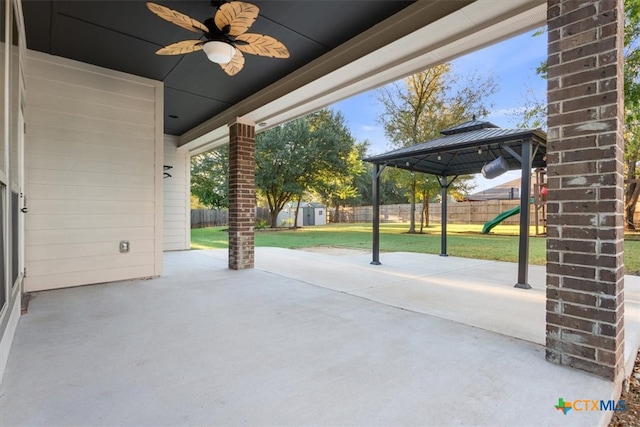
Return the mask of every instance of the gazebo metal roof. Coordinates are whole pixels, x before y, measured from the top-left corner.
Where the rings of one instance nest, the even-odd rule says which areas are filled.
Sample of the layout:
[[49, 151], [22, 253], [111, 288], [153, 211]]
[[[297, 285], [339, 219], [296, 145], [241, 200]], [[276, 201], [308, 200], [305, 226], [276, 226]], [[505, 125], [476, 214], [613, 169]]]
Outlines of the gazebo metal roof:
[[373, 265], [379, 265], [379, 183], [380, 173], [388, 166], [418, 172], [436, 175], [442, 191], [441, 256], [447, 256], [447, 189], [458, 176], [480, 172], [485, 165], [502, 156], [508, 170], [521, 169], [520, 222], [518, 277], [515, 287], [529, 289], [528, 277], [529, 227], [529, 213], [531, 168], [546, 167], [546, 133], [538, 129], [504, 129], [485, 121], [479, 121], [474, 119], [441, 132], [441, 137], [430, 141], [363, 159], [374, 164], [373, 183]]
[[442, 137], [412, 146], [369, 157], [363, 160], [371, 163], [442, 176], [451, 176], [476, 173], [480, 172], [484, 164], [502, 155], [510, 170], [521, 169], [520, 153], [523, 142], [530, 141], [534, 148], [532, 167], [546, 167], [546, 133], [539, 129], [524, 129], [520, 128], [512, 129], [500, 128], [493, 124], [485, 121], [471, 120], [455, 127], [442, 131]]

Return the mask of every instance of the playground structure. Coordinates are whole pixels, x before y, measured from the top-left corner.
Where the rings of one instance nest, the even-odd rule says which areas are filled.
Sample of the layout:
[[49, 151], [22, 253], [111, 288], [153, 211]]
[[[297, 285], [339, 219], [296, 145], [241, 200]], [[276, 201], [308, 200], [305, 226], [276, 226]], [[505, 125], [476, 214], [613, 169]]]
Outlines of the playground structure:
[[[534, 214], [536, 235], [547, 235], [547, 211], [546, 207], [547, 193], [546, 168], [536, 168], [535, 173], [535, 181], [533, 187], [533, 197], [535, 206], [535, 210]], [[540, 227], [542, 230], [540, 233]]]
[[[516, 215], [520, 213], [521, 208], [522, 207], [518, 206], [514, 208], [503, 212], [498, 215], [493, 219], [485, 223], [482, 230], [482, 234], [487, 234], [495, 227], [501, 223], [501, 222], [510, 217]], [[534, 202], [533, 196], [530, 200], [530, 204]]]
[[[535, 231], [535, 235], [546, 235], [547, 231], [546, 222], [546, 196], [547, 192], [546, 175], [546, 168], [540, 167], [535, 169], [535, 181], [533, 185], [533, 195], [530, 199], [530, 204], [534, 204], [535, 210], [534, 209]], [[504, 220], [521, 212], [521, 205], [514, 208], [501, 213], [491, 220], [485, 223], [481, 234], [487, 234]]]

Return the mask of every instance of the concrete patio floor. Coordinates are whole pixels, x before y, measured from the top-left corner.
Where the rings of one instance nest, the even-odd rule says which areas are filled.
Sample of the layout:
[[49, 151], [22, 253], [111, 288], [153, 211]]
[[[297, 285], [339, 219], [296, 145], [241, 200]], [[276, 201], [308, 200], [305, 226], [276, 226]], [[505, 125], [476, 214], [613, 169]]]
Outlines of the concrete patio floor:
[[[228, 271], [226, 250], [165, 253], [165, 276], [150, 280], [138, 280], [37, 293], [31, 301], [28, 315], [21, 317], [0, 391], [0, 426], [27, 425], [365, 425], [598, 426], [606, 423], [611, 413], [570, 411], [567, 416], [553, 407], [559, 399], [612, 399], [614, 384], [586, 373], [544, 361], [545, 268], [530, 268], [531, 291], [512, 288], [518, 270], [516, 264], [407, 253], [382, 253], [382, 266], [370, 266], [370, 254], [339, 256], [274, 248], [257, 248], [255, 270]], [[626, 358], [631, 364], [640, 340], [640, 277], [626, 277]]]

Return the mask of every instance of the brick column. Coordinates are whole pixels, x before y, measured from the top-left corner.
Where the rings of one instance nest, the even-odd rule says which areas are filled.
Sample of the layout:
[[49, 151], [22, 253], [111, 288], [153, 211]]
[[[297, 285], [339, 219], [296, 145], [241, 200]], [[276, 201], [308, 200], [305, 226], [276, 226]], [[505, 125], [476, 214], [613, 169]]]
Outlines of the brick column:
[[581, 369], [612, 380], [620, 373], [623, 366], [624, 323], [623, 266], [623, 67], [622, 63], [624, 17], [622, 0], [585, 1], [565, 0], [548, 0], [548, 141], [547, 152], [548, 174], [547, 302], [546, 357], [548, 361]]
[[255, 209], [255, 129], [253, 124], [244, 122], [239, 117], [235, 122], [229, 125], [230, 136], [229, 147], [229, 268], [237, 270], [250, 268], [254, 268], [254, 231]]

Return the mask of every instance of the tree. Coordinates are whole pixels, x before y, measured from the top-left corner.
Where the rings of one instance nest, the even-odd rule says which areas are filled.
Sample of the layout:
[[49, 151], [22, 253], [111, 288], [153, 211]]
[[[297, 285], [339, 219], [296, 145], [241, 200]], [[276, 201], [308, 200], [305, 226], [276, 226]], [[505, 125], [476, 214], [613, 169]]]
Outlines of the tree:
[[[432, 200], [440, 192], [440, 185], [438, 182], [437, 177], [430, 175], [419, 173], [420, 174], [409, 173], [412, 179], [412, 183], [415, 187], [416, 195], [420, 195], [422, 202], [420, 225], [420, 233], [422, 233], [425, 226], [429, 228], [429, 204]], [[406, 171], [403, 171], [406, 175]]]
[[289, 122], [256, 135], [256, 173], [255, 178], [256, 190], [266, 198], [270, 214], [271, 227], [277, 227], [277, 215], [291, 199], [294, 195], [303, 193], [298, 180], [309, 168], [311, 154], [306, 151], [310, 138], [309, 124], [307, 118], [300, 118]]
[[228, 175], [229, 153], [228, 146], [225, 145], [208, 152], [195, 156], [191, 158], [191, 193], [198, 198], [201, 204], [210, 208], [224, 208], [228, 207]]
[[355, 202], [359, 196], [356, 184], [356, 179], [365, 172], [365, 167], [362, 160], [363, 155], [366, 151], [366, 143], [358, 143], [354, 145], [345, 158], [340, 159], [340, 163], [344, 165], [345, 169], [338, 171], [329, 172], [325, 171], [317, 175], [317, 179], [313, 186], [313, 190], [318, 194], [327, 207], [333, 206], [335, 210], [334, 218], [336, 222], [340, 222], [340, 207], [349, 202]]
[[[379, 204], [400, 204], [407, 202], [407, 196], [406, 192], [398, 182], [391, 178], [391, 174], [386, 172], [381, 174], [379, 183], [380, 187], [379, 196]], [[373, 165], [369, 163], [364, 163], [364, 170], [362, 174], [356, 176], [354, 182], [358, 195], [357, 204], [361, 206], [371, 206], [373, 203], [372, 193], [373, 171]]]
[[[534, 91], [530, 88], [528, 91], [527, 99], [525, 100], [523, 108], [520, 113], [515, 113], [519, 120], [516, 126], [520, 128], [535, 129], [547, 129], [547, 108], [546, 101], [539, 100]], [[538, 69], [538, 73], [540, 73], [540, 66]]]
[[[407, 197], [411, 197], [411, 190], [415, 184], [416, 202], [421, 202], [422, 204], [420, 211], [420, 228], [418, 232], [422, 233], [425, 227], [429, 227], [429, 203], [437, 201], [441, 193], [441, 188], [437, 177], [432, 175], [420, 173], [414, 173], [400, 169], [389, 169], [380, 177], [385, 177], [388, 182], [396, 183], [396, 187], [406, 189], [403, 199], [394, 203], [406, 203]], [[448, 188], [448, 194], [456, 199], [462, 199], [464, 194], [467, 194], [473, 187], [473, 182], [467, 177], [459, 178]], [[386, 204], [381, 197], [380, 204]], [[414, 205], [411, 209], [415, 209]]]
[[352, 172], [349, 167], [349, 159], [354, 146], [354, 140], [344, 123], [344, 119], [341, 113], [325, 109], [300, 118], [256, 135], [256, 189], [265, 197], [270, 211], [272, 228], [277, 226], [277, 215], [291, 199], [297, 198], [298, 206], [304, 192], [308, 190], [325, 191], [329, 193], [329, 186], [336, 192], [341, 180], [344, 185], [345, 176]]
[[[640, 160], [640, 50], [638, 46], [640, 42], [640, 3], [636, 0], [624, 0], [625, 16], [624, 41], [624, 118], [625, 122], [624, 141], [625, 152], [624, 156], [625, 190], [625, 199], [624, 208], [626, 229], [635, 230], [634, 218], [636, 205], [640, 196], [640, 171], [637, 164]], [[523, 111], [519, 126], [526, 127], [537, 127], [546, 128], [546, 122], [547, 104], [546, 99], [539, 100], [530, 96]], [[547, 64], [544, 60], [536, 70], [537, 74], [542, 78], [547, 79]], [[533, 36], [538, 36], [545, 33], [544, 29], [536, 32]]]
[[[532, 87], [530, 85], [527, 91], [527, 96], [524, 102], [523, 108], [513, 115], [520, 121], [515, 125], [520, 128], [537, 129], [547, 129], [547, 107], [546, 98], [539, 99]], [[543, 61], [536, 69], [536, 74], [546, 80], [547, 78], [547, 62]], [[533, 33], [534, 37], [540, 36], [546, 33], [546, 29], [542, 29]]]
[[311, 115], [310, 120], [314, 131], [318, 133], [318, 137], [324, 141], [332, 141], [333, 149], [329, 149], [319, 158], [323, 163], [317, 167], [317, 172], [310, 183], [309, 187], [318, 194], [327, 205], [335, 208], [335, 218], [339, 221], [339, 209], [342, 204], [357, 197], [357, 193], [354, 184], [354, 177], [363, 172], [363, 167], [360, 154], [367, 149], [361, 144], [357, 144], [350, 132], [341, 113], [325, 109]]
[[[485, 117], [489, 111], [485, 100], [498, 90], [492, 76], [484, 77], [474, 74], [463, 79], [452, 73], [450, 64], [442, 64], [408, 77], [402, 81], [386, 86], [379, 90], [378, 97], [385, 110], [379, 119], [384, 128], [385, 134], [395, 148], [410, 146], [438, 137], [441, 130], [457, 125], [474, 117]], [[409, 189], [411, 209], [409, 233], [415, 233], [415, 214], [416, 192], [421, 192], [423, 201], [423, 213], [428, 207], [428, 202], [435, 188], [440, 188], [436, 180], [425, 178], [417, 178], [417, 174], [398, 172], [397, 179], [404, 187]], [[457, 179], [452, 189], [456, 186], [467, 186], [472, 176], [462, 176]]]

